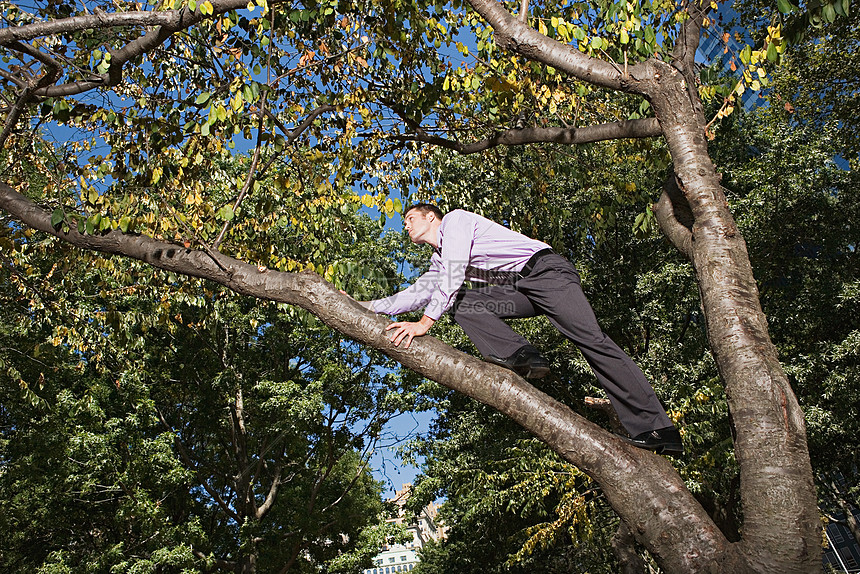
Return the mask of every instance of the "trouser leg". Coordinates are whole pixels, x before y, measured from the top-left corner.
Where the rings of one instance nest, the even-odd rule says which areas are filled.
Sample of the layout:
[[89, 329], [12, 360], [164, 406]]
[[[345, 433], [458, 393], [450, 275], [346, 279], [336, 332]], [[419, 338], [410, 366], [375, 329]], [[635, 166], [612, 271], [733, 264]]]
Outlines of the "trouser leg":
[[603, 333], [581, 288], [578, 274], [570, 262], [558, 255], [550, 255], [541, 259], [530, 275], [517, 283], [517, 289], [530, 300], [536, 311], [545, 313], [560, 332], [576, 344], [595, 373], [598, 381], [605, 390], [622, 423], [632, 436], [655, 429], [672, 426], [671, 422], [643, 373], [622, 349]]
[[527, 297], [509, 285], [493, 285], [477, 289], [463, 289], [458, 295], [453, 311], [453, 319], [460, 326], [484, 357], [492, 355], [502, 358], [510, 357], [519, 349], [530, 342], [512, 330], [502, 319], [530, 317], [536, 315], [536, 310]]

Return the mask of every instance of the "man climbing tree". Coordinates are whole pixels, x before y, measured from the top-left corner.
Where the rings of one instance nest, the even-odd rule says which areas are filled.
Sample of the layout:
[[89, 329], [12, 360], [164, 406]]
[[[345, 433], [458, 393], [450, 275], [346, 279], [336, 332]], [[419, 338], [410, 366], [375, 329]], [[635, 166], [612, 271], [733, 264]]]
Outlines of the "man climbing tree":
[[[683, 451], [680, 434], [671, 422], [641, 370], [600, 328], [580, 285], [578, 273], [570, 262], [553, 252], [547, 244], [524, 236], [471, 212], [456, 210], [444, 216], [437, 206], [421, 203], [408, 208], [404, 214], [404, 226], [412, 242], [431, 245], [434, 249], [430, 269], [409, 288], [388, 298], [362, 303], [374, 312], [395, 315], [425, 307], [424, 314], [418, 322], [395, 322], [387, 327], [393, 343], [408, 348], [414, 337], [425, 335], [444, 312], [451, 310], [453, 317], [488, 361], [510, 369], [527, 378], [541, 378], [550, 371], [549, 362], [523, 337], [512, 330], [502, 319], [530, 317], [545, 313], [554, 325], [580, 349], [606, 392], [622, 423], [630, 435], [629, 443], [661, 453], [680, 455]], [[463, 285], [466, 279], [492, 284], [482, 289], [466, 289]]]

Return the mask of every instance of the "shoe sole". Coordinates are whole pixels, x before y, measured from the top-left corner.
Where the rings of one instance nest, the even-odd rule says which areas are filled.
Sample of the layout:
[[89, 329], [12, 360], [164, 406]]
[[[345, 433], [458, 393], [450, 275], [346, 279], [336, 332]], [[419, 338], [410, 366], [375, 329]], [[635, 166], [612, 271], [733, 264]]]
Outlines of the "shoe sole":
[[538, 366], [534, 367], [530, 367], [526, 370], [525, 374], [521, 375], [525, 378], [530, 379], [539, 379], [544, 377], [549, 374], [551, 368], [544, 366]]
[[683, 445], [671, 444], [645, 445], [639, 444], [627, 437], [621, 436], [622, 440], [633, 446], [643, 450], [648, 450], [660, 455], [664, 455], [681, 456], [683, 453]]
[[546, 376], [550, 373], [550, 367], [537, 367], [529, 370], [527, 378], [536, 379], [544, 378]]
[[644, 447], [631, 443], [640, 448], [647, 450], [651, 450], [657, 454], [666, 455], [679, 456], [683, 454], [683, 447], [679, 445], [672, 444], [658, 445], [651, 447]]

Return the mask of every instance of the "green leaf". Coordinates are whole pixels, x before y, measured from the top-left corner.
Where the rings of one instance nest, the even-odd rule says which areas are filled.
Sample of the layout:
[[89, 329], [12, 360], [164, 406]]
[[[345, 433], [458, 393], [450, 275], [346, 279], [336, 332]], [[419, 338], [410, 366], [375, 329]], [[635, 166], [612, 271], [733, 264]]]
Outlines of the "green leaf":
[[199, 94], [195, 101], [195, 104], [200, 105], [204, 104], [204, 103], [208, 102], [211, 97], [211, 95], [209, 91]]
[[785, 14], [789, 13], [793, 10], [793, 6], [789, 0], [778, 0], [778, 9], [781, 13]]
[[773, 62], [777, 61], [779, 57], [775, 44], [771, 42], [768, 44], [767, 53], [767, 57], [768, 61]]
[[53, 211], [51, 218], [51, 225], [55, 228], [62, 222], [64, 221], [65, 217], [65, 213], [62, 208], [58, 208]]
[[220, 208], [216, 214], [218, 218], [224, 221], [230, 221], [234, 219], [235, 214], [233, 209], [231, 205], [226, 205]]

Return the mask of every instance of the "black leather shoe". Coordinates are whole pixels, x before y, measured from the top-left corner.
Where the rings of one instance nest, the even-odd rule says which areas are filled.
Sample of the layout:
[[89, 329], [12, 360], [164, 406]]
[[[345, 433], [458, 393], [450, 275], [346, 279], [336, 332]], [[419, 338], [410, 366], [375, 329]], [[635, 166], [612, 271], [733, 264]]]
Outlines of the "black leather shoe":
[[550, 370], [550, 365], [548, 360], [540, 354], [536, 348], [530, 345], [525, 345], [519, 349], [511, 356], [503, 359], [493, 355], [487, 357], [488, 362], [496, 364], [514, 371], [522, 377], [536, 379], [546, 376]]
[[665, 454], [679, 456], [684, 453], [679, 431], [673, 426], [671, 426], [642, 433], [635, 437], [629, 438], [625, 437], [626, 441], [640, 448], [651, 450], [658, 454]]

